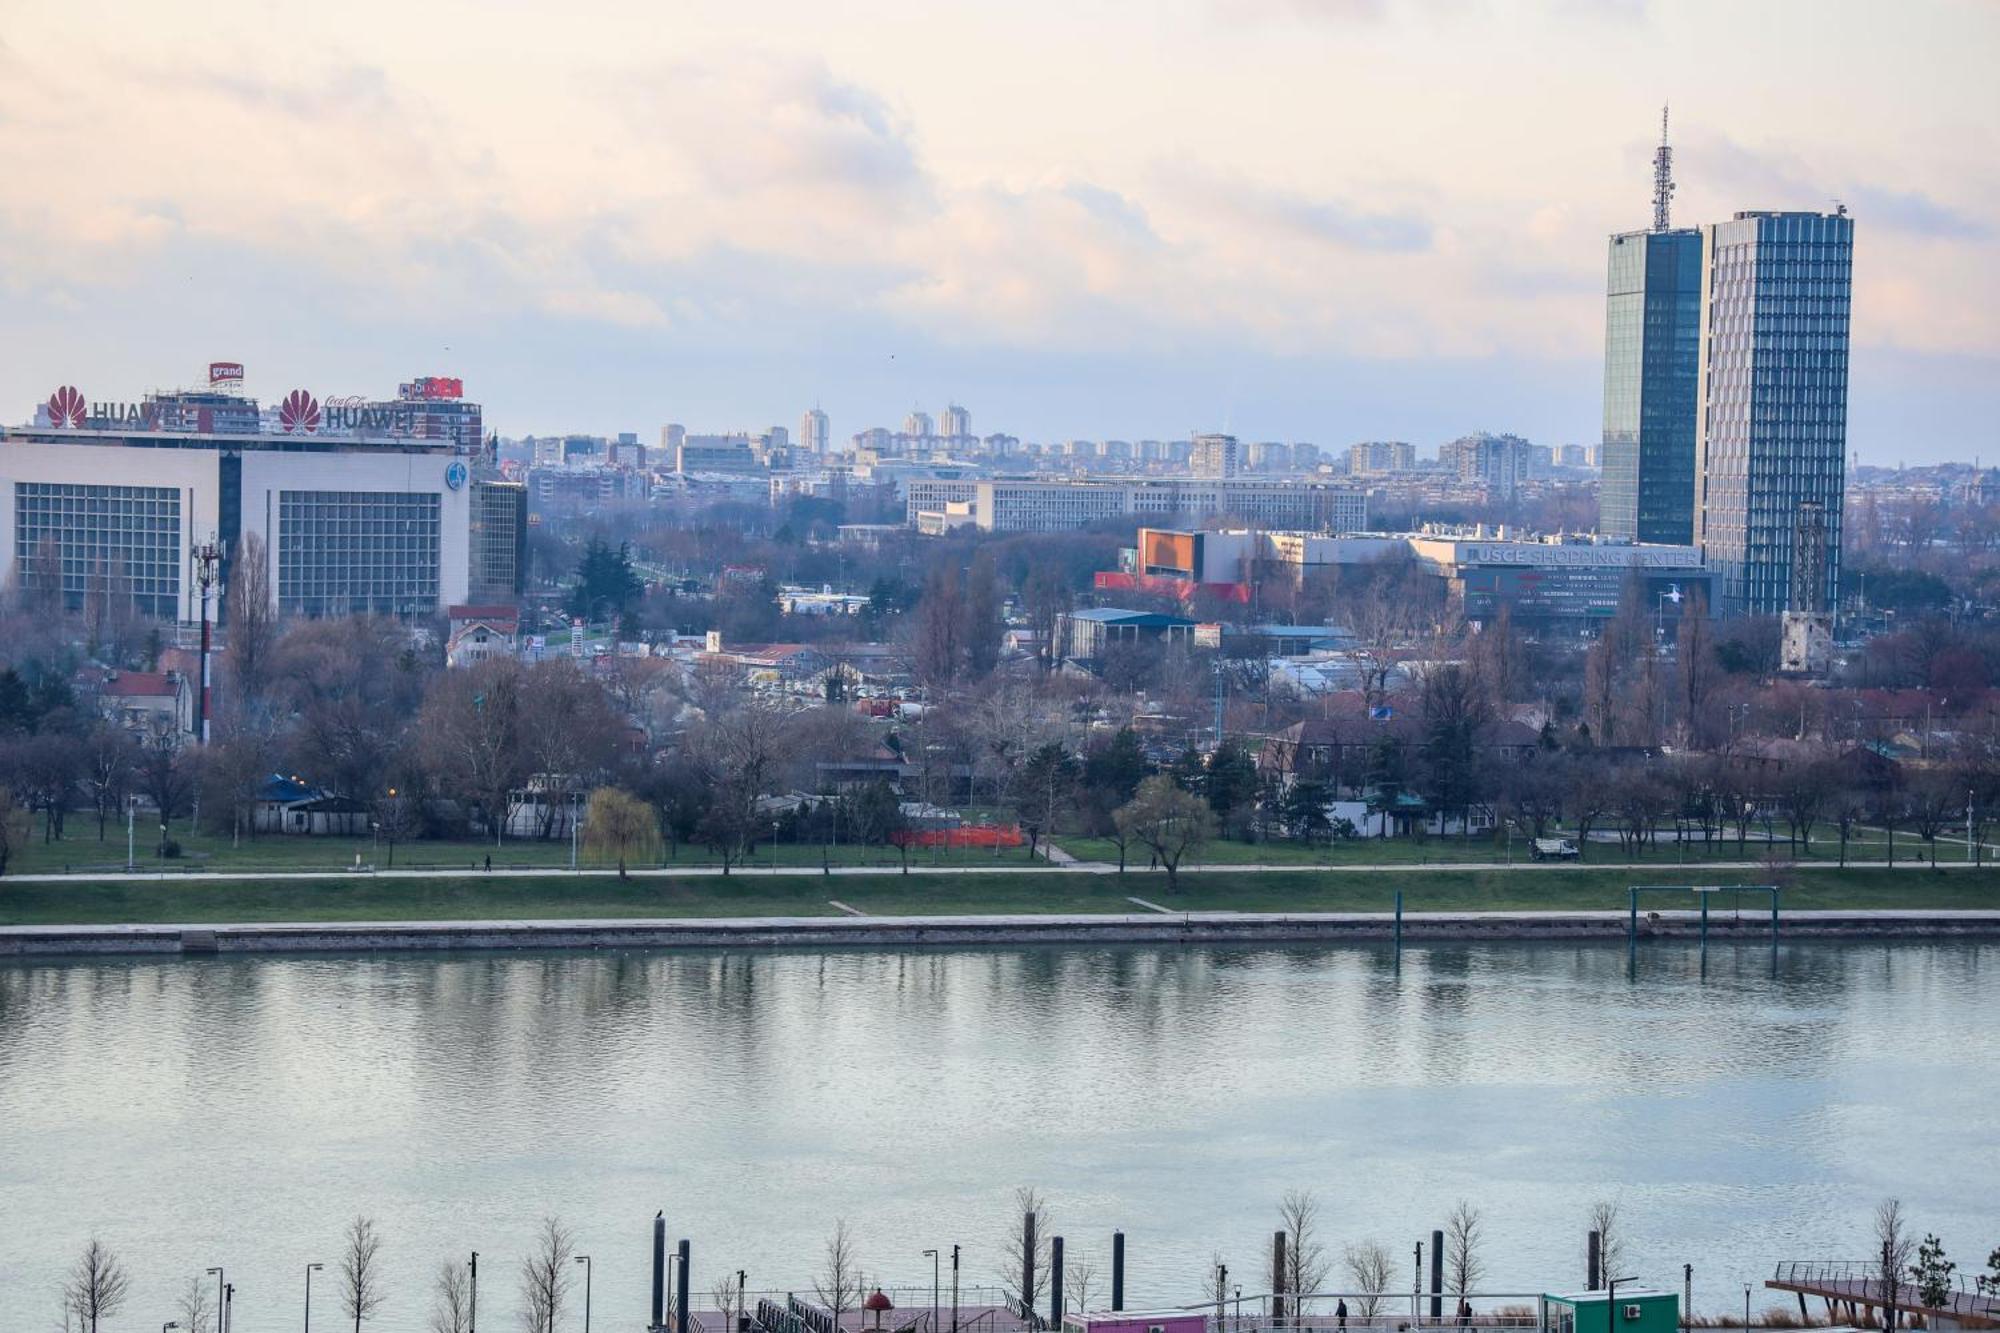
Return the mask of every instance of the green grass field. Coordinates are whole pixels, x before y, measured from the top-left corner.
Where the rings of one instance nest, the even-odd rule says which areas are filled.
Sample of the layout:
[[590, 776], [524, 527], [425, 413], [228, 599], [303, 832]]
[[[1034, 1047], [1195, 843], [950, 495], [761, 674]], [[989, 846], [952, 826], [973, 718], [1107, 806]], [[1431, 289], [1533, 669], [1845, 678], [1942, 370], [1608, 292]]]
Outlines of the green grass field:
[[[176, 829], [172, 835], [181, 845], [181, 856], [163, 860], [156, 855], [157, 829], [138, 828], [134, 861], [141, 872], [241, 871], [256, 870], [349, 872], [356, 862], [376, 868], [482, 870], [489, 855], [495, 868], [569, 868], [570, 842], [508, 839], [497, 846], [485, 840], [411, 841], [390, 846], [370, 839], [268, 835], [239, 841]], [[39, 831], [14, 849], [7, 873], [123, 873], [127, 846], [122, 824], [100, 843], [93, 822], [70, 819], [67, 838], [45, 844]], [[781, 842], [775, 849], [776, 864], [816, 869], [824, 859], [835, 865], [871, 865], [899, 869], [901, 857], [893, 846], [827, 846]], [[1025, 848], [993, 849], [911, 849], [910, 868], [962, 865], [1031, 864]], [[720, 864], [709, 848], [683, 846], [663, 863], [656, 857], [649, 865], [702, 867]], [[748, 864], [768, 870], [775, 852], [769, 843], [759, 846]], [[597, 864], [586, 846], [579, 857], [585, 866]]]
[[[1135, 871], [1122, 876], [1041, 871], [976, 875], [883, 874], [835, 877], [757, 872], [695, 878], [546, 875], [401, 879], [383, 875], [272, 882], [176, 880], [40, 883], [0, 880], [0, 925], [159, 922], [420, 920], [799, 915], [837, 915], [832, 898], [872, 915], [996, 913], [1123, 913], [1143, 910], [1127, 900], [1135, 895], [1174, 909], [1261, 911], [1388, 911], [1399, 888], [1407, 911], [1623, 910], [1633, 882], [1659, 882], [1672, 876], [1607, 868], [1456, 872], [1415, 868], [1407, 872], [1273, 871], [1187, 874], [1170, 894], [1164, 874]], [[2000, 908], [2000, 872], [1809, 868], [1797, 872], [1783, 899], [1787, 909]], [[1704, 875], [1720, 883], [1754, 883], [1754, 873]], [[1653, 896], [1642, 905], [1650, 911], [1680, 905]], [[1730, 895], [1719, 895], [1711, 910], [1730, 910]]]

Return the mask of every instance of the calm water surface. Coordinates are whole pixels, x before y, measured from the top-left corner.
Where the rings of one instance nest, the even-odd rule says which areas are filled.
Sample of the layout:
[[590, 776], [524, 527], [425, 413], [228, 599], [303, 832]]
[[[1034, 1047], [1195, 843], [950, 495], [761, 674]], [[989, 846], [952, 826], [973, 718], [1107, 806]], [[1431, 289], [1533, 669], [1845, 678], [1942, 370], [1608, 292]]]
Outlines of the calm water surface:
[[[1698, 1307], [1725, 1311], [1780, 1258], [1860, 1255], [1874, 1201], [1898, 1193], [1920, 1230], [1937, 1230], [1967, 1270], [2000, 1238], [2000, 946], [1791, 946], [1713, 953], [1704, 978], [1692, 950], [1650, 947], [1629, 980], [1622, 948], [1444, 947], [1389, 953], [1359, 949], [1125, 949], [744, 955], [627, 953], [84, 962], [0, 967], [0, 1302], [25, 1328], [55, 1324], [60, 1270], [93, 1231], [120, 1250], [135, 1276], [131, 1307], [105, 1331], [157, 1328], [185, 1276], [222, 1263], [237, 1286], [238, 1333], [297, 1327], [304, 1262], [336, 1262], [340, 1227], [358, 1211], [379, 1219], [395, 1284], [374, 1330], [422, 1329], [428, 1276], [445, 1255], [482, 1251], [481, 1325], [515, 1327], [515, 1268], [536, 1218], [560, 1214], [595, 1258], [595, 1320], [634, 1329], [645, 1313], [647, 1223], [658, 1207], [693, 1241], [697, 1289], [741, 1266], [756, 1287], [807, 1288], [832, 1219], [848, 1219], [872, 1279], [929, 1283], [925, 1246], [965, 1244], [967, 1281], [995, 1279], [1014, 1186], [1041, 1187], [1071, 1250], [1106, 1267], [1110, 1231], [1129, 1233], [1131, 1304], [1189, 1300], [1213, 1250], [1253, 1289], [1283, 1189], [1310, 1185], [1326, 1201], [1329, 1243], [1377, 1237], [1402, 1256], [1462, 1196], [1488, 1212], [1490, 1287], [1520, 1290], [1578, 1283], [1587, 1203], [1621, 1193], [1635, 1274], [1677, 1287], [1681, 1262], [1695, 1264]], [[314, 1318], [339, 1326], [330, 1290], [319, 1288]]]

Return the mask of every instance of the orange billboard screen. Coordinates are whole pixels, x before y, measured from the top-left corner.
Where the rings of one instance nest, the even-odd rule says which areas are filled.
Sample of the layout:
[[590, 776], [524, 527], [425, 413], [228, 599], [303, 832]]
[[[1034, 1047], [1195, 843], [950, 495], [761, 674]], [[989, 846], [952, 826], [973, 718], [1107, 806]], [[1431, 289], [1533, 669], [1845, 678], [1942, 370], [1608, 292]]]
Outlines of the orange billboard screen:
[[1191, 578], [1197, 575], [1196, 545], [1199, 537], [1192, 533], [1147, 529], [1141, 531], [1140, 553], [1142, 573], [1177, 573]]

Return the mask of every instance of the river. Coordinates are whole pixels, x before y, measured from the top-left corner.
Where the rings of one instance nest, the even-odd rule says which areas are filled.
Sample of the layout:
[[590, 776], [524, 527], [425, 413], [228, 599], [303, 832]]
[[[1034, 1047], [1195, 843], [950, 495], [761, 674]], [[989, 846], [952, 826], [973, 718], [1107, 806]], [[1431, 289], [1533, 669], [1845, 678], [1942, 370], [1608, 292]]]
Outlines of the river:
[[870, 1279], [929, 1285], [927, 1246], [963, 1245], [966, 1283], [996, 1280], [1016, 1186], [1039, 1187], [1070, 1252], [1106, 1271], [1111, 1231], [1129, 1236], [1129, 1306], [1192, 1300], [1214, 1252], [1255, 1293], [1284, 1189], [1316, 1190], [1327, 1248], [1377, 1238], [1393, 1251], [1406, 1290], [1411, 1250], [1461, 1197], [1484, 1210], [1488, 1290], [1579, 1286], [1589, 1203], [1619, 1199], [1631, 1273], [1677, 1290], [1683, 1261], [1694, 1265], [1697, 1309], [1726, 1312], [1781, 1259], [1862, 1255], [1875, 1202], [1897, 1194], [1918, 1230], [1937, 1231], [1968, 1273], [2000, 1239], [2000, 945], [1802, 944], [1710, 951], [1646, 945], [1631, 976], [1618, 946], [1503, 945], [1367, 948], [1100, 948], [926, 952], [456, 954], [0, 964], [0, 1292], [16, 1327], [56, 1327], [60, 1274], [88, 1237], [99, 1234], [132, 1271], [131, 1302], [102, 1332], [158, 1327], [188, 1276], [222, 1264], [236, 1288], [235, 1333], [298, 1327], [304, 1264], [325, 1261], [314, 1322], [340, 1323], [331, 1283], [344, 1222], [366, 1212], [383, 1231], [391, 1292], [370, 1330], [422, 1330], [430, 1275], [443, 1257], [482, 1252], [481, 1325], [516, 1328], [516, 1268], [538, 1218], [559, 1214], [592, 1256], [594, 1319], [631, 1330], [643, 1323], [649, 1223], [657, 1208], [693, 1243], [696, 1291], [742, 1267], [751, 1287], [808, 1290], [831, 1223], [847, 1219]]

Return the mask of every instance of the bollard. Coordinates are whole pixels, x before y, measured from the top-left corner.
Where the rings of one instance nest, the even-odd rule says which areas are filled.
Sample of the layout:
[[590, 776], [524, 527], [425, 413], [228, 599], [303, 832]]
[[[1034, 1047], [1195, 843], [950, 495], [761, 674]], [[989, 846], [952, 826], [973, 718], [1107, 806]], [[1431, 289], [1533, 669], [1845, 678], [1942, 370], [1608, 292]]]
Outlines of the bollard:
[[1058, 1235], [1051, 1238], [1050, 1273], [1050, 1329], [1060, 1329], [1062, 1321], [1064, 1298], [1064, 1238]]
[[661, 1328], [664, 1316], [665, 1253], [666, 1233], [662, 1209], [653, 1220], [652, 1253], [651, 1318], [648, 1328], [655, 1333]]
[[1443, 1288], [1443, 1246], [1444, 1236], [1442, 1230], [1433, 1230], [1431, 1242], [1431, 1279], [1430, 1283], [1431, 1297], [1430, 1310], [1431, 1318], [1435, 1321], [1442, 1317], [1441, 1295]]
[[689, 1292], [690, 1272], [690, 1241], [684, 1238], [678, 1242], [676, 1272], [676, 1333], [687, 1333], [690, 1328]]

